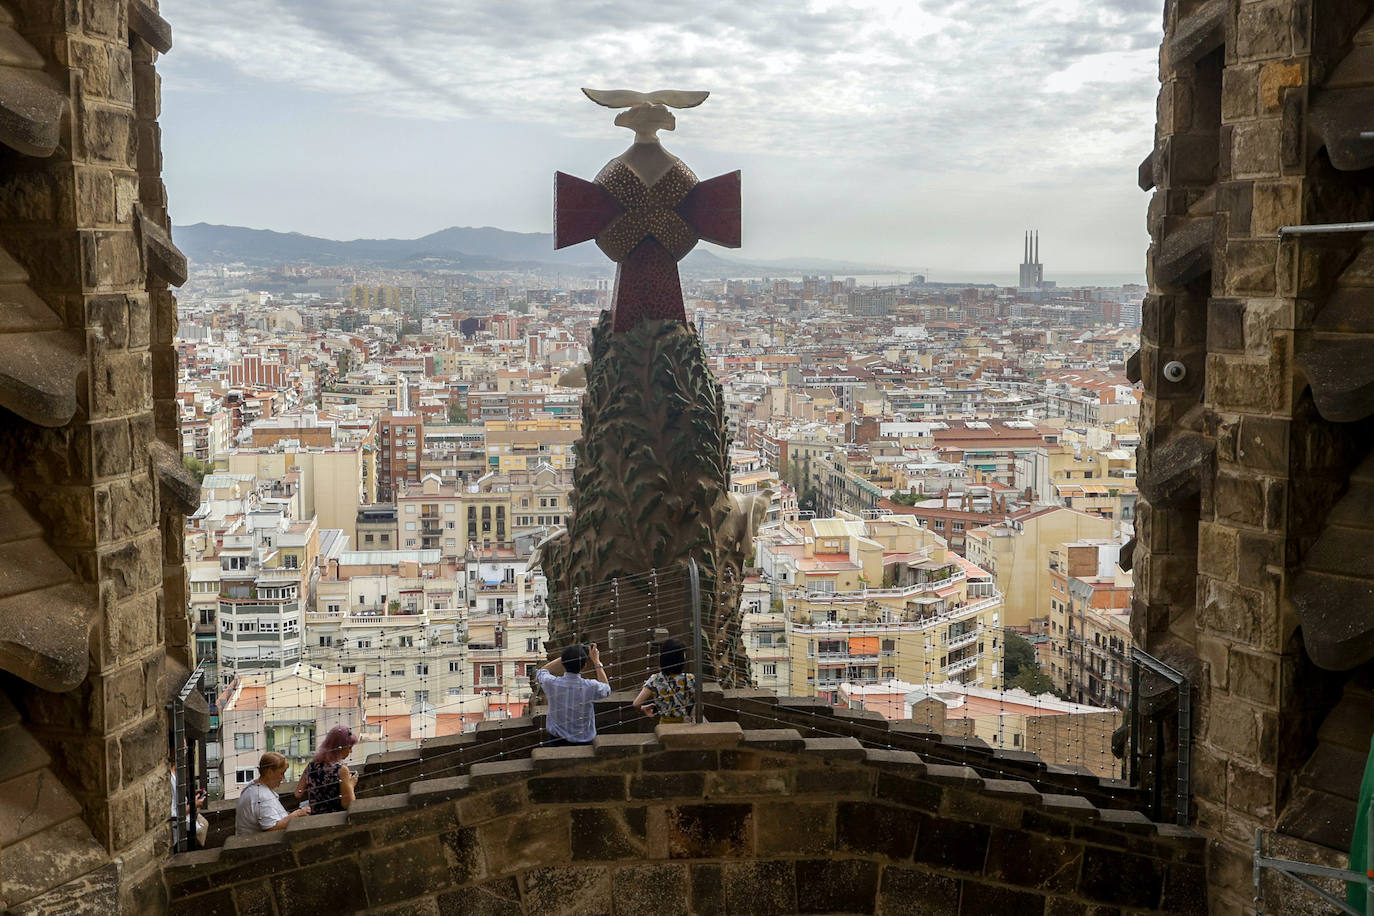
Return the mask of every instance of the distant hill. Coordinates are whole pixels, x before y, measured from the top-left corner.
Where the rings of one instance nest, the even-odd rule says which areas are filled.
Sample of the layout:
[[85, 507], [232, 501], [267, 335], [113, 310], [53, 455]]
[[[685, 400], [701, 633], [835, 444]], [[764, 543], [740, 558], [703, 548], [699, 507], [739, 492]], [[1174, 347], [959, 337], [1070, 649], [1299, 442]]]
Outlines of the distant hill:
[[[421, 261], [438, 261], [440, 266], [462, 270], [543, 269], [566, 271], [583, 269], [600, 274], [610, 271], [612, 266], [592, 243], [555, 251], [550, 233], [517, 233], [490, 227], [452, 227], [415, 239], [360, 239], [345, 241], [261, 229], [198, 223], [173, 228], [175, 242], [191, 261], [201, 263], [241, 263], [257, 266], [290, 263], [415, 266]], [[705, 244], [694, 250], [682, 263], [683, 274], [700, 277], [757, 276], [810, 273], [861, 274], [896, 272], [890, 267], [825, 259], [796, 258], [768, 261], [743, 261], [722, 257]]]

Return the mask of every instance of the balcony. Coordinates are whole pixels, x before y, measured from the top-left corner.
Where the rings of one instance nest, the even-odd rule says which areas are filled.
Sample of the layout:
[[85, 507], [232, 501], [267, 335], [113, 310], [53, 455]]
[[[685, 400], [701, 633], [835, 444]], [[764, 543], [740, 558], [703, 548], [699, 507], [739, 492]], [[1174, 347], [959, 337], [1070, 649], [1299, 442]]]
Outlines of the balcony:
[[948, 665], [941, 669], [942, 673], [948, 678], [969, 670], [975, 668], [982, 656], [976, 654], [969, 657]]
[[980, 629], [976, 629], [952, 638], [947, 636], [943, 639], [941, 644], [944, 649], [951, 651], [971, 645], [977, 641], [980, 636]]

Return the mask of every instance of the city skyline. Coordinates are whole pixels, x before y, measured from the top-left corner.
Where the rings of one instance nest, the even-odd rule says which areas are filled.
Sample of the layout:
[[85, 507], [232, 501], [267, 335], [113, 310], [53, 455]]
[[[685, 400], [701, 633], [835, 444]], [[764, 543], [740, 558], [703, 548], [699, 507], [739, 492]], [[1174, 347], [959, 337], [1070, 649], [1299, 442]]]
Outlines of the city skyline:
[[577, 92], [578, 86], [708, 88], [714, 93], [703, 107], [683, 113], [665, 144], [706, 174], [737, 168], [744, 170], [745, 259], [827, 257], [954, 273], [1013, 270], [1017, 228], [1037, 224], [1045, 234], [1047, 272], [1143, 274], [1145, 196], [1135, 187], [1135, 166], [1149, 150], [1160, 12], [1154, 2], [1055, 5], [1033, 2], [1008, 10], [879, 4], [813, 5], [800, 13], [762, 4], [743, 9], [703, 5], [681, 19], [612, 5], [505, 8], [477, 4], [452, 12], [428, 0], [382, 9], [332, 1], [307, 7], [292, 0], [259, 0], [231, 11], [171, 0], [165, 13], [177, 23], [177, 53], [168, 56], [162, 127], [176, 221], [246, 225], [336, 238], [415, 237], [449, 226], [491, 225], [514, 231], [549, 231], [553, 170], [592, 171], [630, 140]]

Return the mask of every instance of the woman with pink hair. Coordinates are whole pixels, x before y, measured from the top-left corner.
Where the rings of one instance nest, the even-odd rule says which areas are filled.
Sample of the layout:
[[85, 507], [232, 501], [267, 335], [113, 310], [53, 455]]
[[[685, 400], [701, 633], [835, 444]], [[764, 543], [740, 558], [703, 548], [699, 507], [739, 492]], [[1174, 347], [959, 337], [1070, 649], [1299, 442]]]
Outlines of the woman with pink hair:
[[311, 814], [338, 812], [350, 807], [354, 799], [354, 790], [358, 777], [343, 763], [359, 739], [346, 725], [336, 725], [328, 731], [312, 760], [303, 773], [294, 792], [298, 799], [309, 798]]

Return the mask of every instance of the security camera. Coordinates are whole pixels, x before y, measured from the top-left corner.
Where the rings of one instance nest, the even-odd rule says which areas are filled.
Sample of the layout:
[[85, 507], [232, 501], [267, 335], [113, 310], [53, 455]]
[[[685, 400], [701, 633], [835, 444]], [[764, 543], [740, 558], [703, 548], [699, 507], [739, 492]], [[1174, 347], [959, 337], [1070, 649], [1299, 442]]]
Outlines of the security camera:
[[1182, 362], [1174, 360], [1169, 362], [1164, 366], [1163, 371], [1164, 378], [1170, 382], [1177, 383], [1182, 381], [1185, 377], [1187, 373], [1187, 368]]

